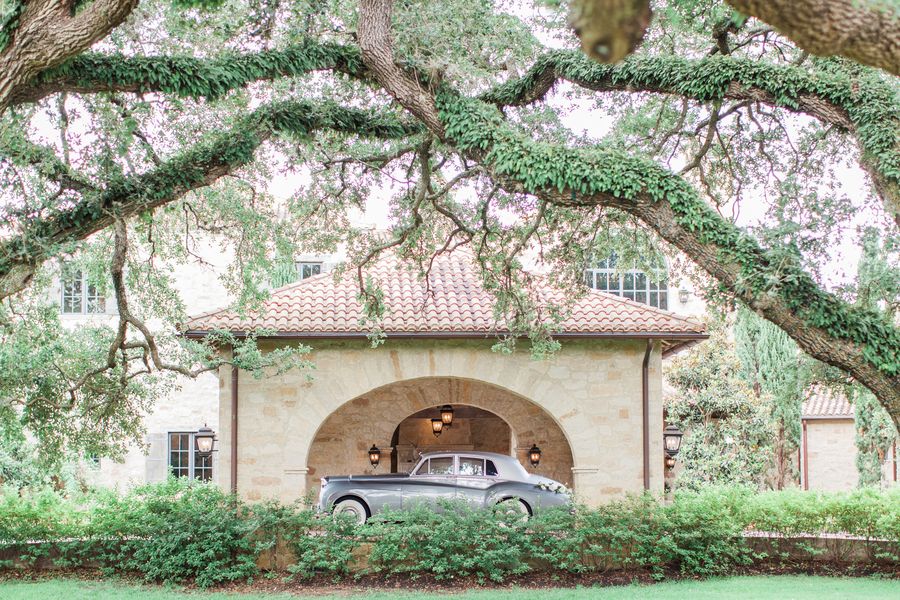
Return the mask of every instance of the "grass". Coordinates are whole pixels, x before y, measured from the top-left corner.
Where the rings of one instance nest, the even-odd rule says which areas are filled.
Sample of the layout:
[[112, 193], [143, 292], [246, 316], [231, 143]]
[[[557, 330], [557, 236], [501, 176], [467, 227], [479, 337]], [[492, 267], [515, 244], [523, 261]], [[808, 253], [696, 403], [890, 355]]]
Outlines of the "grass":
[[[741, 600], [775, 599], [782, 600], [841, 600], [857, 598], [871, 600], [895, 600], [900, 597], [900, 581], [870, 578], [842, 578], [803, 576], [755, 576], [751, 577], [735, 577], [702, 581], [669, 582], [648, 586], [539, 590], [490, 590], [453, 593], [454, 600], [524, 600], [539, 597], [543, 600], [596, 600], [669, 599], [711, 600], [716, 599]], [[330, 598], [365, 598], [369, 600], [405, 599], [410, 600], [444, 598], [448, 592], [428, 593], [406, 592], [344, 592], [331, 595], [301, 596], [281, 594], [238, 594], [187, 592], [155, 586], [142, 586], [112, 582], [90, 582], [60, 579], [54, 580], [0, 582], [0, 597], [4, 600], [245, 600], [298, 600], [305, 597], [323, 600]]]

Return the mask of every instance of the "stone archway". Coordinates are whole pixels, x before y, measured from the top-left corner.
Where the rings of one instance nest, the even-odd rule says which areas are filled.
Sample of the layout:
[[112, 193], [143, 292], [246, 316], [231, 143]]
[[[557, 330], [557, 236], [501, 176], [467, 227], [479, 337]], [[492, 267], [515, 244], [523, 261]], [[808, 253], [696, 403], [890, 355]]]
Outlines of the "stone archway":
[[[565, 434], [552, 416], [539, 406], [523, 396], [483, 381], [451, 377], [426, 377], [396, 382], [378, 387], [343, 404], [323, 421], [309, 446], [307, 468], [307, 490], [317, 490], [321, 476], [327, 475], [389, 472], [394, 462], [401, 471], [404, 463], [414, 459], [397, 439], [398, 427], [405, 424], [413, 428], [418, 419], [420, 427], [427, 427], [429, 410], [437, 417], [439, 405], [448, 404], [461, 408], [459, 430], [445, 438], [445, 448], [498, 450], [496, 435], [508, 445], [505, 453], [514, 453], [528, 470], [573, 486], [573, 454]], [[542, 463], [535, 469], [526, 459], [527, 451], [533, 443], [543, 449]], [[374, 470], [368, 462], [367, 450], [373, 443], [382, 449], [382, 463]], [[466, 415], [471, 419], [484, 419], [474, 430]], [[496, 419], [484, 418], [492, 414]]]

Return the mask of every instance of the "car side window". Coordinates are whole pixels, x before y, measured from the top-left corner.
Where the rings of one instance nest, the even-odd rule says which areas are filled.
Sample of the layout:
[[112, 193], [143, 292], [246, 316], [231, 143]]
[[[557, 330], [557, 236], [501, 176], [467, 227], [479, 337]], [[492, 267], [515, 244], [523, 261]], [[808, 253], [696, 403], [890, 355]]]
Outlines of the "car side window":
[[493, 462], [489, 460], [486, 460], [486, 469], [485, 471], [487, 476], [491, 476], [494, 477], [498, 476], [498, 472]]
[[429, 459], [429, 474], [440, 475], [453, 475], [454, 461], [453, 457], [438, 457]]
[[458, 474], [461, 476], [484, 476], [484, 459], [469, 457], [465, 457], [461, 456], [459, 459], [459, 463]]

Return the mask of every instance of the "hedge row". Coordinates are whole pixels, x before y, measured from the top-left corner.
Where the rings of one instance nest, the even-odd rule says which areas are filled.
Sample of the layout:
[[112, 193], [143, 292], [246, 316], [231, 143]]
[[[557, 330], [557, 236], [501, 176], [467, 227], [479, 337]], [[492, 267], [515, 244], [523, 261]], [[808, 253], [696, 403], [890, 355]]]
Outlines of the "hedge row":
[[[0, 498], [0, 556], [7, 557], [4, 566], [50, 562], [59, 566], [97, 565], [111, 572], [138, 572], [148, 580], [171, 582], [192, 580], [201, 586], [250, 578], [258, 573], [257, 557], [281, 541], [295, 556], [290, 575], [306, 578], [324, 574], [338, 578], [361, 572], [355, 562], [361, 553], [368, 558], [362, 572], [415, 577], [428, 574], [440, 579], [469, 576], [497, 581], [538, 568], [561, 573], [583, 573], [612, 568], [644, 568], [659, 577], [672, 570], [691, 575], [722, 574], [755, 561], [788, 558], [775, 542], [763, 553], [745, 535], [756, 530], [787, 537], [841, 533], [882, 542], [870, 544], [869, 562], [896, 561], [900, 558], [900, 489], [882, 491], [867, 489], [837, 495], [794, 491], [761, 493], [739, 487], [679, 494], [674, 502], [664, 506], [648, 496], [628, 498], [593, 509], [545, 511], [523, 525], [498, 512], [447, 505], [441, 513], [426, 508], [388, 515], [361, 526], [316, 515], [309, 508], [268, 503], [246, 504], [211, 485], [173, 481], [140, 487], [122, 496], [109, 491], [74, 497], [65, 497], [48, 490], [23, 495], [9, 489]], [[804, 550], [812, 557], [818, 550], [810, 546]]]

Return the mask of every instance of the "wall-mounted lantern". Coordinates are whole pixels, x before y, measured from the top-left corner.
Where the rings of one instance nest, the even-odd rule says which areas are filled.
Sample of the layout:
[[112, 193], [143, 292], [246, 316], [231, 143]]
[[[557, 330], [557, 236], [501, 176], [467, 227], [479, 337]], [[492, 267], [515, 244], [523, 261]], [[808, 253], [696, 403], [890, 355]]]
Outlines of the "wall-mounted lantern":
[[371, 448], [369, 449], [368, 454], [370, 462], [373, 468], [377, 468], [380, 461], [381, 453], [379, 448], [373, 444]]
[[542, 452], [540, 448], [536, 445], [532, 445], [528, 452], [531, 465], [535, 467], [539, 465], [541, 458]]
[[674, 425], [667, 425], [664, 430], [664, 449], [667, 456], [666, 465], [670, 467], [674, 466], [675, 456], [679, 453], [683, 434], [683, 432]]
[[194, 435], [196, 450], [197, 454], [202, 457], [207, 457], [212, 454], [214, 447], [215, 435], [214, 431], [205, 424]]
[[687, 303], [689, 299], [690, 295], [690, 290], [683, 286], [678, 290], [678, 295], [679, 301], [683, 304]]
[[450, 427], [452, 424], [454, 414], [454, 410], [451, 405], [447, 404], [448, 405], [443, 405], [440, 409], [441, 420], [444, 427]]
[[440, 436], [443, 430], [444, 424], [441, 418], [432, 418], [431, 421], [432, 432], [436, 437]]

